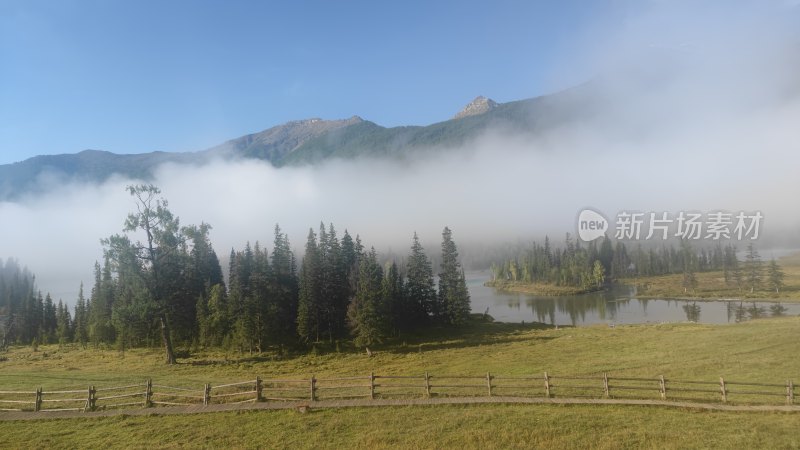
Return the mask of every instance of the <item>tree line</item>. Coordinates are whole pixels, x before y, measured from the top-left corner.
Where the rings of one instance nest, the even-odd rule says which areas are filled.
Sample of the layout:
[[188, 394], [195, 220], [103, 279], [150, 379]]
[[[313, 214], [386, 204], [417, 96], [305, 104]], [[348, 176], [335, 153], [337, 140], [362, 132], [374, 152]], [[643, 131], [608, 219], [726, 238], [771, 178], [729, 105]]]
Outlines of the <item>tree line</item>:
[[671, 274], [682, 274], [684, 291], [694, 290], [697, 286], [696, 272], [722, 271], [725, 283], [751, 292], [765, 288], [779, 292], [783, 285], [784, 274], [779, 264], [773, 259], [765, 266], [752, 241], [748, 244], [743, 261], [738, 260], [736, 245], [719, 243], [710, 247], [694, 248], [688, 240], [680, 240], [678, 245], [666, 244], [644, 248], [641, 244], [631, 248], [622, 241], [613, 241], [606, 237], [584, 244], [574, 240], [568, 232], [562, 247], [552, 247], [548, 236], [542, 244], [535, 242], [515, 256], [491, 265], [493, 280], [497, 285], [506, 282], [539, 283], [576, 287], [586, 290], [600, 289], [607, 283], [618, 279]]
[[0, 348], [4, 348], [12, 343], [21, 342], [29, 343], [35, 346], [41, 343], [67, 342], [71, 340], [75, 327], [82, 329], [84, 323], [73, 319], [68, 307], [60, 299], [56, 305], [49, 294], [43, 296], [41, 292], [35, 290], [35, 278], [29, 270], [21, 266], [17, 260], [9, 258], [5, 263], [0, 259]]
[[0, 316], [4, 341], [13, 344], [76, 342], [85, 345], [115, 344], [121, 349], [137, 346], [156, 346], [160, 339], [167, 363], [175, 363], [175, 345], [220, 346], [259, 353], [269, 348], [351, 340], [358, 347], [370, 346], [385, 339], [428, 326], [446, 325], [459, 326], [467, 321], [470, 311], [470, 300], [465, 278], [450, 228], [443, 228], [438, 287], [431, 262], [415, 232], [406, 262], [382, 261], [373, 247], [367, 250], [357, 235], [354, 239], [346, 229], [340, 238], [333, 224], [309, 230], [302, 259], [298, 262], [286, 234], [276, 224], [271, 252], [259, 243], [231, 250], [227, 281], [209, 238], [210, 224], [182, 226], [158, 188], [149, 184], [127, 187], [137, 204], [137, 211], [128, 215], [122, 232], [102, 240], [104, 252], [103, 264], [95, 263], [94, 280], [88, 299], [84, 297], [83, 284], [72, 313], [60, 300], [58, 306], [35, 290], [34, 277], [11, 259], [0, 272]]

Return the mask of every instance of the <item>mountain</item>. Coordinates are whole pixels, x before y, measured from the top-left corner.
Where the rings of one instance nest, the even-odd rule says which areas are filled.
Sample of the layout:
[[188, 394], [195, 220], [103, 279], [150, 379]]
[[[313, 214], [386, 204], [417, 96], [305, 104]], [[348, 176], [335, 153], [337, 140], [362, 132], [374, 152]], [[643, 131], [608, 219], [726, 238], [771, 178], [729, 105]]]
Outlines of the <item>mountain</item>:
[[482, 114], [492, 110], [497, 107], [498, 104], [493, 100], [482, 96], [478, 96], [463, 109], [452, 118], [457, 119], [464, 117]]
[[203, 151], [184, 153], [157, 152], [127, 155], [121, 155], [99, 150], [86, 150], [76, 154], [37, 156], [18, 163], [0, 165], [0, 200], [16, 200], [26, 194], [37, 193], [69, 180], [84, 182], [102, 182], [114, 174], [149, 181], [156, 167], [164, 163], [201, 164], [213, 158], [231, 159], [238, 158], [265, 160], [276, 166], [312, 164], [334, 158], [349, 159], [364, 157], [416, 158], [418, 152], [442, 151], [459, 147], [490, 129], [502, 132], [521, 134], [536, 134], [566, 122], [573, 121], [592, 113], [592, 91], [584, 85], [551, 95], [500, 104], [480, 95], [467, 105], [452, 119], [426, 126], [406, 126], [386, 128], [356, 116], [341, 120], [324, 120], [317, 118], [294, 121], [231, 140]]
[[0, 166], [0, 200], [14, 200], [25, 194], [36, 194], [53, 187], [63, 181], [95, 182], [107, 180], [112, 174], [118, 174], [133, 178], [148, 180], [159, 165], [170, 162], [175, 163], [196, 163], [201, 162], [195, 155], [188, 153], [178, 153], [156, 152], [140, 154], [121, 155], [99, 150], [86, 150], [76, 154], [68, 154], [37, 156], [24, 161]]
[[214, 156], [231, 157], [240, 157], [266, 160], [276, 165], [280, 164], [286, 155], [294, 151], [304, 143], [310, 140], [336, 130], [364, 122], [359, 116], [354, 116], [349, 119], [343, 120], [325, 120], [314, 118], [305, 120], [291, 121], [285, 124], [273, 127], [258, 133], [251, 134], [231, 140], [225, 143], [207, 150], [203, 153]]
[[372, 157], [415, 158], [417, 152], [443, 151], [460, 147], [489, 130], [511, 134], [536, 135], [562, 124], [575, 121], [596, 114], [601, 102], [596, 101], [596, 93], [586, 84], [556, 94], [505, 103], [496, 103], [488, 99], [480, 97], [466, 106], [455, 118], [426, 126], [408, 126], [385, 128], [367, 120], [334, 130], [318, 137], [308, 140], [277, 162], [276, 166], [311, 164], [333, 158], [348, 159], [367, 156]]

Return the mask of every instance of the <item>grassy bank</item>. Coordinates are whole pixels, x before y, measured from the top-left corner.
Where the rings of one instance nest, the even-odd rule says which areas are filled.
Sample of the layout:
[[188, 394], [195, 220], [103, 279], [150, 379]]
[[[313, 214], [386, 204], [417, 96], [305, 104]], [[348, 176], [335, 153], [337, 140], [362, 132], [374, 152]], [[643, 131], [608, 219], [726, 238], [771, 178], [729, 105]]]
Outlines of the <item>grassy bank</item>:
[[529, 283], [516, 281], [490, 280], [483, 285], [503, 291], [543, 296], [554, 296], [577, 295], [593, 291], [571, 286], [559, 286], [554, 284], [542, 283]]
[[761, 287], [753, 292], [746, 286], [738, 287], [732, 280], [726, 284], [723, 271], [702, 272], [696, 273], [697, 283], [697, 288], [693, 290], [685, 290], [682, 285], [683, 281], [683, 275], [679, 274], [645, 277], [621, 280], [624, 284], [637, 285], [637, 297], [644, 298], [728, 299], [763, 300], [793, 302], [800, 302], [800, 254], [794, 254], [778, 260], [785, 275], [784, 282], [785, 286], [778, 292], [767, 287], [765, 272]]
[[637, 279], [622, 279], [620, 283], [637, 287], [637, 298], [659, 298], [705, 300], [718, 300], [722, 299], [741, 300], [754, 300], [775, 301], [796, 303], [800, 302], [800, 267], [786, 270], [787, 278], [787, 284], [779, 293], [767, 290], [756, 290], [752, 293], [747, 289], [738, 287], [725, 283], [723, 272], [719, 271], [696, 273], [697, 282], [697, 288], [686, 290], [682, 287], [683, 274], [676, 274], [647, 277], [641, 277]]

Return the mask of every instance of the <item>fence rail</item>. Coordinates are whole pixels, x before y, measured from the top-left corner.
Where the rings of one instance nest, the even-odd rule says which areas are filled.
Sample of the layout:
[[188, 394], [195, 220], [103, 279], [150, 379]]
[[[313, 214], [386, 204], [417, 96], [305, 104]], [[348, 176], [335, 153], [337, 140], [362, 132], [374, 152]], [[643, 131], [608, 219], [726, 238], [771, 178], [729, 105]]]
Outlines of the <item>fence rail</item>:
[[722, 377], [715, 381], [705, 380], [680, 380], [669, 378], [614, 377], [606, 373], [595, 375], [554, 375], [546, 372], [542, 375], [496, 376], [488, 372], [484, 375], [436, 375], [426, 372], [418, 375], [386, 375], [342, 376], [326, 378], [286, 379], [260, 379], [216, 385], [206, 384], [201, 387], [171, 386], [153, 383], [149, 378], [144, 383], [98, 388], [89, 385], [87, 389], [18, 391], [0, 389], [0, 411], [90, 411], [126, 407], [184, 406], [257, 402], [288, 402], [348, 399], [381, 399], [413, 396], [423, 398], [497, 396], [511, 397], [651, 399], [713, 403], [724, 402], [752, 405], [776, 404], [779, 398], [787, 405], [794, 405], [795, 387], [791, 379], [783, 383], [763, 382], [727, 381]]

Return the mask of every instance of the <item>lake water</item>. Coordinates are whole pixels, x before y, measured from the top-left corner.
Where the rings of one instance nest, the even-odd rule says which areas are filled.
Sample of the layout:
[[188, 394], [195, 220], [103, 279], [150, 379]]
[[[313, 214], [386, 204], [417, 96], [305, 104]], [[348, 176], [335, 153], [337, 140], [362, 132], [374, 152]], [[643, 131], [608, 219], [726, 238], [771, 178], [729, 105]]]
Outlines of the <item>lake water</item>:
[[489, 272], [467, 273], [467, 282], [470, 293], [473, 313], [488, 313], [498, 322], [539, 322], [556, 325], [629, 324], [670, 322], [733, 323], [763, 317], [770, 317], [778, 315], [800, 315], [800, 304], [769, 302], [690, 301], [655, 299], [638, 299], [632, 287], [618, 286], [607, 291], [571, 296], [547, 297], [525, 294], [502, 292], [482, 285], [489, 279]]

